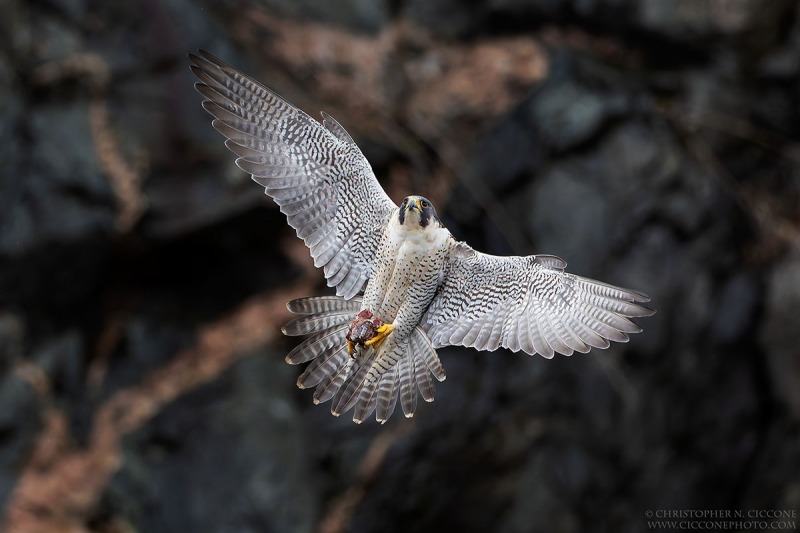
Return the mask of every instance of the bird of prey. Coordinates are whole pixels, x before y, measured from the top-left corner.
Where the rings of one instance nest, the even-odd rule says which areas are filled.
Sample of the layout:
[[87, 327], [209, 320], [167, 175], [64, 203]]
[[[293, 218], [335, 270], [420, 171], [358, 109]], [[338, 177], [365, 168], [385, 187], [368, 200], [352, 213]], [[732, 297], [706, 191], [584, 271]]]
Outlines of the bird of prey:
[[300, 316], [284, 326], [284, 335], [311, 335], [285, 357], [290, 364], [311, 363], [297, 380], [299, 388], [315, 387], [314, 404], [332, 400], [331, 411], [337, 416], [353, 408], [353, 420], [359, 424], [373, 413], [381, 424], [392, 415], [399, 397], [405, 417], [414, 416], [418, 390], [427, 402], [434, 401], [434, 380], [445, 380], [445, 372], [435, 349], [451, 345], [493, 351], [502, 348], [552, 358], [556, 352], [567, 355], [630, 340], [628, 334], [642, 331], [630, 318], [647, 316], [655, 312], [641, 304], [649, 301], [647, 295], [564, 272], [566, 263], [556, 256], [499, 257], [482, 253], [453, 238], [427, 198], [408, 195], [398, 207], [382, 189], [364, 155], [344, 128], [324, 111], [320, 123], [266, 87], [205, 51], [190, 55], [197, 89], [204, 97], [203, 108], [213, 116], [212, 126], [226, 137], [225, 145], [237, 156], [236, 164], [253, 178], [277, 204], [306, 246], [337, 296], [309, 297], [288, 302], [288, 310]]

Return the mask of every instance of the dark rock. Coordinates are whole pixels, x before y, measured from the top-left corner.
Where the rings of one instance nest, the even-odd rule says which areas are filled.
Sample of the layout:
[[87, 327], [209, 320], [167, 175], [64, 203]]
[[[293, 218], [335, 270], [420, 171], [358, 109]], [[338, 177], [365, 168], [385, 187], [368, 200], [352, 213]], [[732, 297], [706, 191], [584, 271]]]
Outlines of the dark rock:
[[532, 200], [528, 218], [528, 226], [540, 253], [554, 254], [567, 259], [572, 271], [588, 274], [607, 258], [610, 251], [608, 245], [613, 214], [609, 205], [602, 195], [602, 187], [586, 175], [587, 168], [577, 160], [550, 169], [534, 185], [530, 193]]
[[759, 67], [762, 75], [780, 79], [791, 79], [795, 77], [800, 69], [800, 10], [795, 9], [793, 22], [791, 29], [785, 42], [779, 44], [773, 49], [767, 52], [764, 57], [759, 60]]
[[85, 15], [90, 0], [45, 0], [45, 3], [52, 6], [61, 13], [73, 20], [78, 20]]
[[[23, 309], [37, 317], [47, 315], [61, 325], [71, 323], [88, 312], [92, 312], [93, 297], [97, 296], [97, 290], [107, 282], [109, 277], [108, 267], [109, 263], [107, 240], [101, 235], [89, 235], [81, 240], [67, 244], [53, 243], [12, 260], [0, 261], [0, 301]], [[75, 216], [83, 216], [79, 210], [74, 210]]]
[[712, 324], [712, 337], [716, 342], [725, 343], [731, 343], [743, 339], [747, 332], [751, 329], [753, 321], [757, 315], [759, 303], [762, 299], [762, 290], [754, 276], [746, 272], [735, 276], [724, 284], [720, 295], [717, 300], [715, 315]]
[[586, 142], [594, 135], [611, 119], [622, 114], [628, 108], [627, 95], [591, 90], [571, 80], [562, 81], [548, 80], [538, 92], [531, 106], [531, 123], [536, 124], [541, 134], [542, 141], [555, 150], [563, 151]]
[[[285, 217], [274, 208], [259, 207], [240, 214], [228, 212], [229, 217], [223, 220], [193, 219], [205, 227], [168, 239], [151, 239], [150, 247], [143, 250], [133, 246], [115, 259], [121, 282], [137, 288], [131, 297], [146, 306], [145, 317], [155, 317], [154, 325], [167, 320], [184, 336], [195, 322], [211, 320], [236, 307], [249, 295], [276, 288], [296, 278], [301, 272], [301, 268], [293, 263], [282, 248], [283, 240], [293, 238], [294, 231], [286, 226]], [[260, 192], [257, 198], [263, 202], [272, 202]], [[140, 299], [139, 294], [148, 294], [146, 299]], [[205, 287], [201, 292], [195, 289], [199, 286]]]
[[17, 30], [9, 33], [12, 40], [13, 51], [20, 58], [24, 58], [25, 67], [44, 64], [61, 60], [80, 51], [84, 43], [82, 33], [79, 28], [75, 26], [75, 20], [71, 21], [65, 19], [58, 9], [47, 9], [40, 5], [30, 5], [28, 9], [15, 9], [11, 1], [8, 21], [19, 25]]
[[449, 39], [465, 39], [472, 38], [483, 33], [496, 32], [500, 29], [524, 31], [547, 24], [560, 23], [576, 19], [590, 24], [595, 28], [607, 28], [619, 31], [636, 23], [637, 3], [631, 0], [490, 0], [486, 2], [458, 2], [454, 0], [434, 0], [426, 2], [421, 0], [413, 0], [404, 3], [405, 13], [415, 22], [434, 34]]
[[20, 87], [9, 62], [0, 55], [0, 115], [3, 119], [0, 123], [0, 165], [4, 170], [0, 175], [0, 225], [3, 229], [0, 233], [0, 255], [7, 255], [10, 251], [22, 247], [22, 241], [31, 239], [32, 224], [31, 213], [21, 205], [22, 192], [25, 187], [25, 180], [21, 179], [23, 172], [23, 154], [19, 142], [23, 109]]
[[800, 286], [800, 253], [795, 249], [788, 257], [775, 266], [767, 278], [765, 312], [764, 320], [760, 328], [759, 337], [760, 343], [765, 349], [770, 378], [773, 382], [778, 399], [786, 406], [794, 419], [800, 418], [800, 389], [796, 386], [800, 378], [800, 361], [797, 356], [798, 342], [796, 327], [796, 316], [800, 298], [800, 293], [795, 289]]
[[756, 509], [774, 509], [791, 513], [785, 522], [796, 521], [793, 511], [800, 506], [800, 472], [800, 462], [795, 451], [800, 444], [800, 431], [796, 423], [781, 421], [773, 425], [763, 436], [762, 449], [751, 468], [753, 478], [743, 494], [742, 507]]
[[10, 369], [15, 361], [19, 361], [24, 356], [24, 351], [25, 331], [24, 322], [20, 316], [13, 314], [4, 312], [0, 314], [0, 370], [5, 371]]
[[[147, 209], [139, 229], [145, 235], [163, 239], [182, 236], [232, 216], [244, 215], [255, 206], [271, 206], [271, 202], [264, 197], [263, 190], [233, 163], [235, 157], [219, 140], [219, 134], [208, 126], [208, 114], [195, 112], [203, 98], [193, 87], [195, 79], [183, 63], [166, 70], [123, 80], [110, 95], [108, 104], [113, 113], [115, 127], [124, 134], [120, 140], [120, 151], [134, 165], [137, 157], [146, 154], [149, 174], [163, 177], [153, 180], [141, 175], [143, 193], [147, 199]], [[181, 62], [186, 52], [182, 49], [179, 55]], [[127, 106], [125, 102], [137, 102], [136, 106]]]
[[550, 18], [555, 18], [565, 15], [570, 6], [571, 1], [565, 0], [545, 0], [541, 1], [531, 0], [489, 0], [488, 4], [491, 10], [494, 14], [498, 14], [522, 17], [543, 16]]
[[722, 35], [738, 35], [751, 30], [768, 21], [774, 21], [787, 12], [787, 2], [773, 2], [766, 10], [758, 0], [739, 0], [732, 2], [721, 0], [714, 0], [699, 2], [692, 0], [677, 0], [673, 2], [662, 2], [658, 0], [647, 0], [640, 3], [638, 13], [639, 22], [643, 28], [665, 34], [676, 39], [697, 39]]
[[144, 307], [144, 316], [134, 315], [128, 318], [120, 335], [119, 346], [109, 364], [107, 377], [104, 381], [104, 388], [110, 393], [123, 387], [131, 386], [139, 382], [161, 365], [170, 360], [178, 351], [191, 343], [194, 339], [191, 331], [182, 331], [178, 324], [173, 323], [169, 320], [170, 304], [164, 301], [163, 294], [151, 293], [152, 302]]
[[[6, 502], [15, 486], [26, 460], [29, 456], [42, 423], [41, 416], [40, 403], [36, 393], [29, 383], [17, 372], [11, 371], [0, 374], [0, 430], [0, 501]], [[0, 365], [0, 373], [4, 370]]]
[[638, 237], [629, 243], [629, 247], [619, 258], [612, 270], [611, 280], [624, 280], [629, 287], [646, 291], [651, 298], [653, 307], [658, 308], [658, 313], [647, 323], [648, 335], [635, 340], [640, 354], [645, 354], [650, 361], [661, 353], [662, 347], [669, 344], [673, 336], [672, 332], [673, 316], [681, 315], [684, 309], [683, 303], [674, 297], [675, 285], [683, 279], [689, 279], [689, 275], [684, 273], [688, 260], [680, 251], [680, 244], [668, 230], [659, 226], [645, 228]]
[[485, 138], [480, 140], [468, 166], [475, 175], [473, 179], [483, 180], [495, 193], [504, 193], [517, 181], [537, 172], [542, 160], [542, 145], [535, 129], [531, 128], [526, 118], [525, 107], [513, 114], [486, 134]]
[[571, 532], [581, 531], [580, 521], [568, 500], [564, 496], [562, 490], [552, 490], [556, 486], [562, 488], [558, 478], [558, 470], [563, 468], [556, 456], [560, 453], [552, 449], [540, 449], [532, 453], [533, 459], [528, 461], [521, 473], [515, 497], [502, 527], [504, 531], [522, 532], [531, 530], [531, 516], [536, 516], [538, 521], [558, 531]]
[[386, 0], [348, 0], [334, 4], [325, 2], [321, 3], [310, 0], [293, 1], [289, 0], [268, 0], [262, 4], [280, 13], [301, 19], [308, 19], [334, 25], [339, 25], [349, 29], [364, 32], [375, 33], [382, 29], [389, 22], [390, 8], [390, 2]]
[[8, 184], [9, 189], [14, 192], [13, 208], [4, 214], [7, 218], [4, 226], [11, 228], [0, 242], [0, 255], [15, 257], [50, 244], [82, 240], [88, 236], [114, 233], [113, 200], [111, 190], [98, 166], [89, 125], [88, 103], [78, 102], [71, 105], [42, 106], [28, 116], [29, 134], [34, 140], [26, 170], [31, 175], [20, 185]]
[[245, 359], [213, 383], [202, 387], [171, 404], [145, 427], [127, 438], [124, 466], [115, 477], [104, 499], [107, 514], [121, 517], [139, 529], [156, 532], [213, 530], [218, 531], [311, 531], [317, 511], [318, 495], [304, 452], [304, 432], [291, 398], [293, 385], [292, 371], [277, 354], [259, 353]]
[[87, 351], [83, 339], [76, 330], [68, 330], [49, 339], [41, 345], [37, 347], [31, 356], [31, 360], [47, 377], [54, 394], [64, 397], [65, 402], [81, 398], [85, 387], [85, 361], [83, 354]]
[[529, 231], [533, 237], [538, 253], [552, 253], [565, 258], [574, 271], [588, 275], [611, 258], [617, 249], [629, 247], [631, 234], [658, 208], [651, 195], [655, 191], [664, 189], [672, 182], [679, 167], [677, 149], [671, 137], [661, 130], [634, 120], [614, 129], [597, 149], [561, 159], [541, 173], [527, 191], [529, 210], [527, 214]]
[[446, 39], [456, 39], [471, 36], [480, 29], [482, 19], [487, 15], [487, 8], [484, 3], [475, 1], [463, 2], [456, 0], [437, 0], [433, 1], [419, 0], [410, 0], [404, 3], [403, 8], [404, 14], [415, 23], [425, 28], [433, 34], [441, 36]]
[[632, 110], [636, 91], [632, 86], [630, 93], [620, 86], [623, 73], [559, 47], [552, 55], [549, 76], [534, 92], [525, 105], [528, 110], [527, 125], [538, 133], [543, 143], [553, 151], [562, 152], [579, 146], [588, 141], [610, 122]]
[[603, 26], [612, 28], [631, 27], [635, 22], [635, 16], [639, 9], [640, 2], [628, 0], [572, 0], [572, 8], [577, 15], [584, 18], [602, 23]]

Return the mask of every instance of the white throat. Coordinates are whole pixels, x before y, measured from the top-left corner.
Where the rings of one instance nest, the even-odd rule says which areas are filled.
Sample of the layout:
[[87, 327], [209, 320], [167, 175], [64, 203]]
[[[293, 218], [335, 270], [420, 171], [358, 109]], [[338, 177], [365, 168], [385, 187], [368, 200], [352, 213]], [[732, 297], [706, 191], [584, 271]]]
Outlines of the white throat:
[[415, 212], [407, 212], [405, 215], [404, 223], [400, 224], [398, 217], [393, 215], [387, 229], [392, 244], [399, 247], [404, 244], [414, 247], [421, 247], [430, 248], [432, 245], [437, 247], [442, 246], [450, 235], [449, 231], [433, 221], [426, 227], [419, 226], [419, 213]]

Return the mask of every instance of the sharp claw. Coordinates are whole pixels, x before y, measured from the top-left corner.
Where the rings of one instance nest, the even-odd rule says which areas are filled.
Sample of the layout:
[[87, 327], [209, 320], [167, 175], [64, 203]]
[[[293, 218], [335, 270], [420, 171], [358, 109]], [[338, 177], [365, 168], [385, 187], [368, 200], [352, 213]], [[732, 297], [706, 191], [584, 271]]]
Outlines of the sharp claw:
[[352, 356], [353, 356], [355, 349], [354, 344], [352, 341], [348, 340], [347, 343], [347, 350], [349, 355]]
[[378, 328], [375, 336], [371, 339], [365, 342], [365, 345], [370, 346], [377, 350], [386, 338], [396, 328], [391, 324], [383, 324]]

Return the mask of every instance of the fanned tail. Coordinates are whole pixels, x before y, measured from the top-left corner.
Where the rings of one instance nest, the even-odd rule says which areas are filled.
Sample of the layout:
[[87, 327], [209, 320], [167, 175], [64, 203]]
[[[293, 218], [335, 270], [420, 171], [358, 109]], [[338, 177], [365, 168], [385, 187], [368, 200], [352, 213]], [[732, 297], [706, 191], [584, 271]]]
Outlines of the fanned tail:
[[285, 357], [288, 364], [310, 363], [296, 381], [299, 388], [317, 387], [312, 397], [315, 404], [333, 400], [331, 410], [335, 417], [353, 408], [353, 420], [359, 424], [374, 412], [377, 422], [384, 423], [392, 416], [399, 398], [405, 417], [412, 417], [416, 409], [418, 388], [425, 402], [434, 401], [434, 379], [442, 382], [445, 378], [444, 369], [431, 342], [421, 328], [416, 328], [407, 338], [396, 340], [390, 337], [378, 350], [357, 348], [353, 357], [348, 354], [346, 336], [351, 319], [361, 308], [361, 298], [347, 300], [334, 296], [296, 299], [287, 304], [288, 310], [301, 316], [289, 322], [282, 330], [288, 335], [310, 335]]

